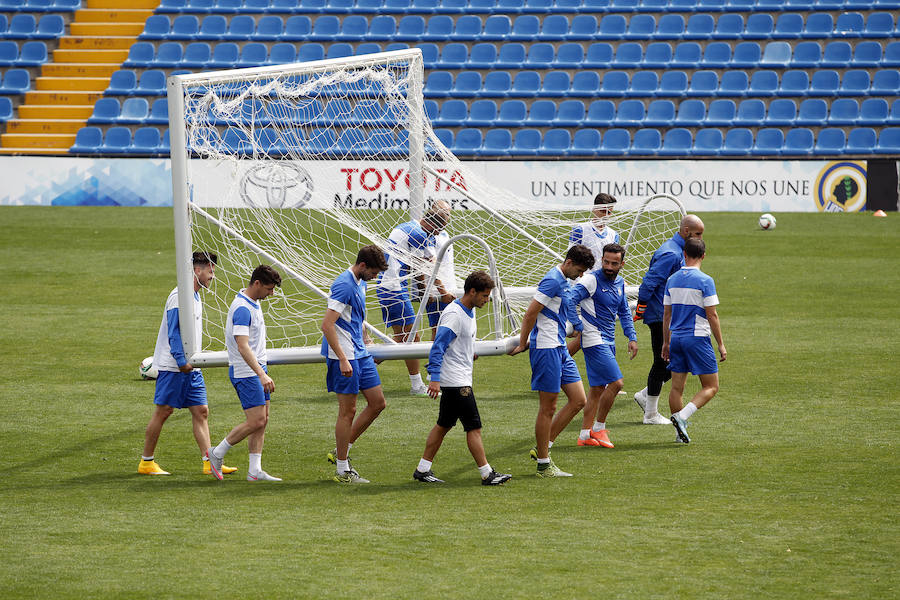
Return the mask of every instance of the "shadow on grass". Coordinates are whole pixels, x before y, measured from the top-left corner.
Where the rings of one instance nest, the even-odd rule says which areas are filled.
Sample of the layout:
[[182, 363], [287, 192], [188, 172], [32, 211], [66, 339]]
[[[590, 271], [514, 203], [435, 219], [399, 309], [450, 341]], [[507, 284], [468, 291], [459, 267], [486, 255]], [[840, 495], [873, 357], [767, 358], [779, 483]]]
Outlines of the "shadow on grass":
[[34, 456], [28, 461], [12, 464], [0, 471], [0, 477], [6, 477], [11, 475], [15, 472], [26, 470], [58, 462], [63, 459], [69, 458], [86, 451], [95, 451], [104, 444], [114, 442], [119, 442], [126, 439], [134, 439], [137, 435], [142, 439], [145, 426], [111, 433], [107, 435], [97, 436], [88, 440], [84, 440], [66, 447], [58, 449], [48, 454]]

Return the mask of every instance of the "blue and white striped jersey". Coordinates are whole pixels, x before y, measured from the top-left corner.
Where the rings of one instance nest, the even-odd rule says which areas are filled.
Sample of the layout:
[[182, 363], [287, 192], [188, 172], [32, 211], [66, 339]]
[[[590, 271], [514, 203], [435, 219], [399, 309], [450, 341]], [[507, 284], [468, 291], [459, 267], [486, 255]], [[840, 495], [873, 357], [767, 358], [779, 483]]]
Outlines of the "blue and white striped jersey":
[[423, 259], [433, 258], [435, 254], [435, 239], [433, 235], [427, 233], [417, 221], [409, 221], [394, 228], [388, 238], [385, 252], [388, 263], [388, 269], [379, 275], [377, 286], [381, 289], [392, 291], [399, 291], [406, 288], [410, 272], [410, 265], [405, 261], [410, 256]]
[[[590, 347], [602, 344], [615, 345], [615, 320], [618, 315], [624, 333], [629, 340], [636, 341], [636, 334], [627, 301], [624, 279], [619, 275], [611, 282], [600, 269], [587, 273], [575, 283], [572, 295], [573, 303], [579, 307], [581, 312], [580, 318], [583, 322], [582, 347]], [[578, 319], [577, 314], [572, 320]]]
[[[335, 323], [339, 343], [347, 359], [352, 360], [367, 357], [369, 353], [364, 343], [363, 328], [366, 312], [366, 298], [367, 282], [357, 278], [349, 268], [336, 278], [331, 287], [328, 301], [327, 308], [336, 311], [340, 315]], [[337, 360], [339, 358], [324, 338], [320, 354], [329, 358]]]
[[592, 222], [586, 222], [574, 226], [569, 238], [569, 248], [577, 244], [581, 244], [587, 246], [591, 251], [595, 259], [595, 268], [599, 267], [602, 256], [602, 251], [604, 246], [611, 243], [619, 243], [620, 237], [618, 233], [609, 227], [604, 227], [603, 231], [598, 231]]
[[683, 337], [692, 336], [709, 337], [711, 332], [705, 309], [719, 304], [714, 282], [711, 276], [704, 273], [697, 267], [686, 267], [682, 268], [670, 277], [666, 284], [664, 299], [664, 305], [671, 306], [672, 314], [670, 324], [671, 335], [675, 337]]
[[[530, 347], [538, 349], [559, 347], [565, 344], [566, 328], [566, 321], [570, 319], [569, 315], [575, 314], [575, 308], [572, 302], [570, 284], [560, 268], [556, 266], [548, 272], [539, 284], [534, 297], [543, 306], [538, 315], [535, 325], [530, 334], [529, 339]], [[573, 323], [575, 329], [579, 328], [580, 323]]]
[[267, 361], [266, 348], [266, 329], [260, 304], [249, 299], [242, 291], [237, 294], [229, 309], [226, 321], [225, 339], [230, 369], [233, 377], [238, 378], [252, 377], [257, 375], [245, 361], [239, 351], [234, 335], [245, 335], [249, 337], [249, 347], [255, 354], [259, 364], [265, 366]]
[[[153, 363], [158, 370], [178, 372], [179, 367], [185, 365], [188, 361], [184, 351], [179, 322], [178, 293], [177, 287], [171, 291], [167, 299], [161, 324], [159, 330], [154, 352]], [[194, 332], [197, 348], [202, 348], [202, 316], [203, 308], [199, 293], [194, 291]]]

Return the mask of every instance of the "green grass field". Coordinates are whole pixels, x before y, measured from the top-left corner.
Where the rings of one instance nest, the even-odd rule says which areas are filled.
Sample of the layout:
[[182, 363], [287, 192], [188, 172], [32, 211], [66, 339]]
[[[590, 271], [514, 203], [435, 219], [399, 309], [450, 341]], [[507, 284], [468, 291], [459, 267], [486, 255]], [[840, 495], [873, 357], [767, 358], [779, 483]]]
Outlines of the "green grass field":
[[[0, 597], [65, 598], [817, 598], [897, 598], [898, 590], [900, 472], [897, 453], [900, 337], [900, 229], [896, 215], [781, 214], [774, 232], [760, 232], [750, 214], [704, 214], [709, 255], [703, 269], [716, 278], [728, 355], [718, 396], [692, 419], [690, 446], [675, 445], [672, 427], [643, 426], [630, 394], [643, 386], [649, 361], [649, 331], [639, 325], [640, 355], [631, 363], [620, 354], [627, 388], [608, 419], [615, 450], [575, 447], [578, 417], [553, 448], [554, 461], [577, 476], [566, 480], [538, 480], [528, 456], [537, 406], [526, 355], [478, 360], [475, 386], [485, 424], [484, 437], [490, 464], [515, 476], [497, 489], [481, 487], [461, 431], [451, 432], [433, 467], [448, 484], [427, 488], [410, 479], [437, 413], [434, 401], [410, 397], [402, 363], [381, 366], [389, 407], [353, 448], [354, 464], [374, 484], [347, 488], [334, 483], [324, 454], [333, 447], [334, 399], [325, 392], [323, 366], [273, 366], [276, 385], [263, 463], [283, 484], [246, 483], [247, 451], [243, 442], [226, 459], [241, 470], [222, 483], [202, 474], [187, 412], [170, 418], [155, 456], [172, 477], [142, 477], [135, 473], [152, 404], [153, 383], [137, 379], [137, 363], [152, 352], [163, 303], [174, 282], [171, 209], [2, 208], [0, 276], [4, 282], [0, 360]], [[224, 369], [206, 370], [214, 443], [243, 417]]]

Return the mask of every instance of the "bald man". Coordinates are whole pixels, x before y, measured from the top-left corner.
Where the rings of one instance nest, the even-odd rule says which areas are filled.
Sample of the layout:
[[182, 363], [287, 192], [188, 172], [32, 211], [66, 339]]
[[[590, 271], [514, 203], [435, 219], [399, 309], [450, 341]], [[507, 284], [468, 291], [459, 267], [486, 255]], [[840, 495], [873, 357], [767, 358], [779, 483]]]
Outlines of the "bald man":
[[663, 384], [671, 379], [671, 372], [668, 367], [668, 361], [662, 358], [663, 340], [663, 299], [667, 279], [684, 266], [684, 249], [686, 240], [694, 238], [702, 239], [704, 228], [702, 220], [695, 215], [688, 214], [680, 222], [679, 230], [654, 253], [639, 289], [637, 305], [634, 321], [642, 320], [650, 328], [653, 357], [653, 363], [649, 372], [646, 387], [634, 395], [635, 400], [644, 412], [643, 423], [653, 425], [669, 425], [671, 421], [658, 413], [658, 402]]

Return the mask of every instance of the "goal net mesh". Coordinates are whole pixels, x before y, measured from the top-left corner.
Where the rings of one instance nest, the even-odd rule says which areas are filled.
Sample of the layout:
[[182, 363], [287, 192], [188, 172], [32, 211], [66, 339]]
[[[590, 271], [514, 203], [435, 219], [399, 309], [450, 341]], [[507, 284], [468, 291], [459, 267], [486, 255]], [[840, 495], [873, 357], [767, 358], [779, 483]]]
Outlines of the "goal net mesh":
[[[469, 233], [484, 239], [492, 250], [501, 282], [510, 297], [498, 332], [492, 319], [480, 317], [478, 337], [484, 339], [514, 335], [537, 283], [566, 251], [573, 224], [591, 219], [589, 198], [582, 206], [522, 198], [487, 181], [480, 163], [461, 161], [440, 141], [422, 111], [422, 71], [420, 54], [410, 52], [368, 56], [360, 61], [339, 61], [192, 76], [179, 82], [184, 104], [183, 123], [188, 157], [184, 166], [192, 249], [218, 253], [217, 277], [204, 297], [204, 351], [224, 349], [224, 320], [231, 302], [257, 264], [270, 264], [280, 271], [284, 282], [265, 306], [268, 342], [270, 348], [308, 347], [321, 344], [320, 324], [326, 305], [325, 297], [333, 280], [354, 261], [360, 246], [373, 243], [387, 249], [390, 232], [399, 224], [412, 220], [410, 163], [417, 160], [424, 164], [422, 199], [424, 210], [437, 201], [446, 201], [451, 208], [447, 234]], [[638, 284], [652, 253], [674, 231], [681, 216], [680, 206], [665, 199], [645, 207], [619, 203], [608, 224], [619, 232], [629, 251], [623, 276], [631, 287]], [[448, 288], [459, 289], [470, 271], [489, 268], [482, 246], [463, 239], [453, 246], [453, 281], [444, 281]], [[369, 285], [367, 317], [371, 325], [385, 333], [373, 281]], [[433, 265], [400, 253], [398, 258], [427, 280]]]

